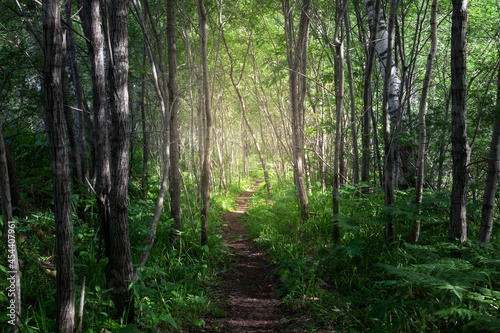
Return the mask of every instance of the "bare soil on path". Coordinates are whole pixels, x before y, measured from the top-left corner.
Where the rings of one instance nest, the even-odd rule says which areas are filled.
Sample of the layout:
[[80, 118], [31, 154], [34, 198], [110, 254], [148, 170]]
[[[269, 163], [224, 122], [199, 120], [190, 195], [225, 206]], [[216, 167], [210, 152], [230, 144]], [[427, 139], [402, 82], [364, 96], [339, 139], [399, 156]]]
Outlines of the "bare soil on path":
[[227, 212], [224, 217], [223, 238], [225, 245], [231, 250], [231, 259], [229, 268], [222, 278], [222, 291], [224, 302], [221, 313], [212, 315], [206, 319], [208, 325], [200, 331], [209, 332], [229, 332], [233, 333], [242, 332], [298, 332], [288, 327], [290, 323], [283, 318], [280, 309], [280, 301], [274, 297], [275, 285], [270, 276], [272, 268], [267, 254], [256, 246], [254, 241], [248, 237], [248, 232], [241, 220], [244, 214], [248, 210], [247, 199], [251, 197], [261, 181], [257, 181], [253, 188], [242, 194], [237, 200], [237, 207], [235, 211]]

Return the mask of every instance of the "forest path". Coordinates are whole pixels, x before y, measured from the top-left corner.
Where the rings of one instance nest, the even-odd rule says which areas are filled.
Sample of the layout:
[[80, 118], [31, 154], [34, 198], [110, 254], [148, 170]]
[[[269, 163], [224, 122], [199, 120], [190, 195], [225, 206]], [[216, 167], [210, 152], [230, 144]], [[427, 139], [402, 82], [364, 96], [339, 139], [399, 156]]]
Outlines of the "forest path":
[[244, 214], [248, 209], [247, 200], [251, 197], [262, 181], [258, 180], [253, 187], [238, 197], [236, 210], [228, 212], [224, 215], [224, 243], [231, 251], [231, 260], [229, 269], [223, 276], [222, 287], [226, 303], [223, 307], [225, 312], [218, 318], [211, 318], [207, 320], [208, 324], [203, 330], [206, 332], [283, 332], [277, 326], [281, 317], [278, 312], [279, 301], [274, 296], [275, 285], [270, 278], [271, 266], [267, 254], [257, 247], [254, 241], [248, 237], [248, 232], [241, 220]]

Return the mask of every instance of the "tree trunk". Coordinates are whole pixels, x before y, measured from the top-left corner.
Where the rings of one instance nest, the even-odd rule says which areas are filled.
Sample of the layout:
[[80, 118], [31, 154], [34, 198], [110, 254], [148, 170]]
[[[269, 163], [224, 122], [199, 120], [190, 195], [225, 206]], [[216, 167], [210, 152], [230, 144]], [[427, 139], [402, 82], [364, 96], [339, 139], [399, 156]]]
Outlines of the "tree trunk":
[[333, 187], [332, 192], [333, 214], [333, 225], [332, 236], [334, 241], [337, 242], [340, 237], [340, 230], [338, 225], [339, 205], [339, 196], [341, 171], [340, 168], [341, 150], [343, 112], [344, 94], [345, 79], [344, 72], [344, 57], [343, 46], [340, 34], [342, 25], [342, 21], [344, 17], [344, 1], [337, 0], [335, 5], [336, 9], [335, 22], [335, 27], [333, 45], [335, 50], [334, 59], [335, 87], [336, 121], [335, 144], [333, 171]]
[[[94, 135], [95, 151], [94, 170], [95, 184], [94, 189], [97, 201], [101, 226], [102, 237], [104, 240], [106, 250], [105, 255], [109, 256], [110, 237], [109, 224], [109, 193], [111, 185], [110, 164], [110, 149], [108, 136], [107, 115], [107, 108], [106, 83], [104, 63], [104, 42], [103, 35], [101, 31], [100, 21], [99, 0], [91, 0], [82, 2], [83, 7], [81, 13], [83, 29], [87, 39], [87, 45], [90, 61], [90, 66], [92, 82], [93, 107], [94, 121]], [[100, 258], [100, 252], [97, 257]]]
[[452, 0], [453, 5], [451, 37], [451, 78], [452, 118], [452, 133], [451, 137], [452, 145], [452, 154], [453, 166], [452, 170], [453, 180], [451, 197], [450, 220], [450, 239], [464, 243], [467, 239], [467, 223], [466, 219], [467, 203], [467, 196], [469, 177], [469, 170], [470, 150], [467, 138], [467, 97], [466, 74], [466, 41], [467, 19], [467, 12], [468, 0]]
[[62, 43], [63, 39], [61, 25], [61, 12], [58, 1], [50, 0], [44, 0], [42, 4], [43, 10], [44, 50], [45, 59], [44, 68], [45, 112], [50, 145], [52, 177], [54, 200], [54, 212], [56, 243], [56, 332], [74, 332], [75, 326], [75, 294], [73, 264], [73, 234], [72, 225], [71, 186], [65, 128], [63, 98], [61, 82], [62, 68]]
[[11, 201], [13, 208], [13, 215], [19, 217], [23, 216], [23, 211], [21, 195], [19, 186], [18, 182], [17, 171], [16, 163], [9, 146], [7, 142], [4, 137], [4, 144], [7, 163], [8, 169], [8, 173], [10, 185], [10, 193]]
[[[392, 73], [396, 70], [389, 64], [393, 64], [393, 35], [397, 9], [398, 4], [398, 0], [391, 0], [390, 5], [390, 11], [388, 31], [378, 36], [383, 39], [378, 41], [376, 47], [379, 55], [385, 51], [385, 56], [380, 61], [384, 80], [383, 91], [383, 104], [382, 109], [383, 113], [382, 117], [385, 147], [384, 168], [384, 183], [385, 205], [390, 210], [395, 201], [394, 196], [394, 134], [391, 134], [391, 122], [393, 126], [396, 120], [395, 114], [397, 110], [391, 110], [391, 102], [393, 90], [392, 83], [394, 81]], [[389, 244], [395, 242], [395, 230], [394, 217], [392, 212], [385, 213], [387, 217], [386, 228], [386, 239]], [[379, 32], [384, 29], [385, 23], [382, 19], [379, 19]]]
[[88, 155], [85, 131], [85, 115], [88, 115], [88, 109], [85, 100], [83, 90], [81, 83], [80, 74], [76, 58], [76, 50], [71, 12], [72, 1], [66, 1], [65, 6], [65, 11], [66, 23], [69, 28], [66, 35], [69, 66], [71, 71], [75, 93], [76, 106], [78, 110], [77, 123], [78, 135], [77, 133], [78, 145], [80, 154], [81, 166], [82, 182], [85, 183], [85, 180], [90, 178]]
[[[146, 198], [147, 190], [147, 184], [149, 177], [148, 161], [149, 159], [149, 134], [146, 122], [146, 105], [145, 101], [146, 95], [146, 74], [144, 71], [141, 77], [141, 85], [140, 106], [141, 114], [142, 136], [142, 169], [141, 182], [142, 196], [144, 200]], [[145, 67], [146, 65], [146, 46], [144, 42], [143, 53], [142, 66]]]
[[67, 60], [69, 54], [67, 51], [67, 41], [68, 35], [67, 31], [63, 31], [62, 40], [62, 54], [61, 81], [63, 96], [63, 106], [68, 138], [70, 145], [70, 156], [72, 173], [72, 177], [74, 184], [78, 185], [82, 184], [81, 159], [80, 160], [79, 148], [75, 123], [73, 112], [70, 106], [70, 99], [68, 73]]
[[8, 290], [9, 302], [7, 309], [8, 323], [12, 325], [12, 332], [17, 332], [21, 324], [21, 285], [19, 264], [15, 232], [15, 222], [13, 218], [12, 202], [11, 197], [11, 186], [9, 176], [9, 168], [7, 160], [6, 146], [2, 131], [3, 114], [0, 114], [0, 194], [3, 213], [4, 233], [5, 246], [7, 250], [8, 275], [7, 279], [10, 285], [14, 284], [14, 291], [10, 286]]
[[207, 14], [203, 0], [198, 0], [197, 3], [199, 19], [200, 43], [200, 52], [202, 72], [202, 94], [204, 99], [204, 103], [203, 107], [205, 119], [204, 133], [204, 143], [203, 147], [204, 151], [204, 156], [201, 171], [201, 197], [202, 201], [201, 220], [201, 243], [202, 245], [206, 244], [208, 237], [208, 225], [210, 202], [210, 184], [211, 162], [211, 149], [210, 142], [212, 126], [211, 97], [210, 92], [208, 72], [207, 33]]
[[109, 260], [106, 270], [106, 275], [108, 286], [111, 290], [111, 297], [115, 304], [118, 315], [122, 316], [124, 310], [128, 312], [128, 322], [134, 322], [134, 306], [130, 291], [128, 287], [130, 282], [134, 280], [128, 226], [128, 197], [129, 145], [129, 123], [128, 116], [129, 112], [128, 79], [129, 66], [128, 57], [128, 0], [111, 0], [110, 7], [110, 67], [108, 81], [109, 82], [112, 130], [111, 141], [111, 179], [110, 202], [110, 218], [109, 225], [110, 235]]
[[367, 54], [367, 60], [364, 74], [363, 97], [362, 133], [362, 151], [361, 174], [361, 181], [364, 185], [365, 192], [368, 188], [367, 186], [370, 181], [370, 173], [369, 175], [370, 167], [370, 132], [371, 134], [370, 118], [373, 113], [372, 104], [372, 93], [371, 84], [373, 72], [373, 67], [375, 51], [375, 40], [376, 42], [380, 10], [379, 11], [380, 4], [380, 0], [377, 0], [375, 4], [375, 9], [373, 12], [374, 17], [373, 20], [374, 25], [370, 25], [370, 39]]
[[299, 31], [296, 40], [293, 31], [293, 14], [288, 0], [283, 0], [282, 5], [285, 21], [285, 30], [287, 50], [287, 57], [289, 68], [289, 84], [291, 113], [294, 180], [297, 190], [301, 214], [301, 218], [302, 222], [307, 221], [309, 214], [309, 206], [307, 194], [304, 181], [304, 165], [303, 146], [304, 124], [304, 100], [306, 88], [305, 83], [308, 39], [309, 31], [310, 18], [309, 14], [310, 0], [303, 0], [300, 12]]
[[[430, 83], [433, 66], [433, 62], [437, 51], [437, 12], [439, 0], [433, 0], [432, 5], [430, 24], [430, 30], [431, 48], [428, 57], [421, 95], [419, 109], [419, 146], [417, 162], [417, 173], [416, 186], [415, 203], [418, 208], [418, 215], [421, 215], [421, 209], [424, 175], [426, 139], [426, 120], [425, 118], [428, 90]], [[414, 221], [411, 239], [412, 242], [418, 242], [420, 231], [420, 219]]]
[[[372, 30], [376, 29], [375, 50], [378, 56], [380, 65], [380, 69], [384, 83], [386, 80], [386, 74], [388, 74], [387, 78], [389, 79], [388, 112], [391, 119], [394, 123], [399, 117], [400, 108], [399, 95], [399, 79], [397, 75], [397, 69], [392, 54], [390, 63], [387, 62], [387, 57], [389, 57], [389, 53], [387, 52], [388, 44], [388, 38], [389, 32], [382, 14], [377, 12], [376, 4], [374, 4], [374, 0], [364, 0], [365, 2], [367, 12], [369, 19], [370, 27]], [[389, 64], [389, 70], [386, 70], [386, 64]], [[377, 15], [378, 13], [378, 21], [376, 24]]]
[[180, 232], [182, 228], [181, 220], [182, 216], [181, 205], [181, 184], [179, 166], [179, 161], [180, 153], [179, 149], [180, 141], [178, 117], [179, 107], [178, 83], [175, 34], [176, 25], [175, 22], [175, 12], [176, 0], [167, 0], [167, 35], [168, 53], [169, 71], [168, 92], [168, 96], [170, 112], [170, 175], [169, 190], [171, 202], [171, 216], [174, 220], [171, 238], [176, 241], [180, 236]]
[[353, 185], [357, 185], [359, 182], [359, 163], [358, 142], [356, 124], [354, 82], [354, 77], [352, 65], [350, 47], [351, 49], [350, 37], [351, 33], [350, 28], [349, 16], [347, 12], [344, 15], [346, 31], [346, 62], [348, 70], [349, 91], [351, 112], [350, 116], [351, 126], [351, 131], [353, 158]]
[[498, 182], [500, 154], [500, 73], [500, 69], [498, 69], [497, 93], [496, 114], [496, 120], [495, 120], [490, 149], [488, 164], [488, 170], [483, 198], [483, 202], [481, 224], [479, 238], [480, 241], [485, 242], [489, 242], [492, 234], [495, 197]]

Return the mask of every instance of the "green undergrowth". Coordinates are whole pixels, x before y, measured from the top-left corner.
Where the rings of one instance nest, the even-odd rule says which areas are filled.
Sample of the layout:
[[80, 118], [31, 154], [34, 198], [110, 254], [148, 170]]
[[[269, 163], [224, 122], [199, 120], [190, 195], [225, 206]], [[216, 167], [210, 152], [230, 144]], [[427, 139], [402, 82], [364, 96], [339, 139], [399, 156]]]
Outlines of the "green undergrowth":
[[[83, 280], [85, 276], [85, 303], [83, 317], [83, 332], [154, 332], [175, 332], [205, 325], [203, 318], [207, 312], [217, 310], [219, 305], [213, 303], [208, 290], [218, 283], [218, 276], [226, 257], [226, 250], [221, 241], [221, 216], [226, 211], [235, 208], [237, 196], [254, 183], [251, 179], [233, 181], [227, 190], [214, 191], [211, 200], [208, 244], [200, 246], [200, 211], [194, 191], [189, 191], [190, 210], [183, 191], [182, 196], [183, 224], [180, 243], [174, 247], [169, 240], [171, 220], [167, 204], [159, 223], [154, 245], [145, 267], [137, 271], [138, 281], [131, 284], [136, 310], [136, 324], [125, 326], [122, 319], [114, 316], [114, 305], [107, 295], [105, 269], [108, 260], [98, 254], [103, 252], [100, 236], [96, 202], [90, 193], [73, 194], [74, 260], [76, 291], [76, 304], [80, 302]], [[22, 332], [52, 332], [55, 328], [55, 246], [54, 219], [49, 210], [36, 213], [31, 213], [17, 222], [16, 232], [22, 279]], [[144, 248], [145, 240], [149, 233], [158, 194], [159, 181], [149, 182], [146, 198], [141, 198], [142, 191], [132, 180], [129, 184], [129, 225], [133, 262], [137, 263]], [[10, 326], [7, 322], [7, 272], [3, 257], [0, 262], [1, 275], [0, 286], [0, 331], [7, 331]], [[186, 174], [187, 188], [194, 188]]]
[[[310, 331], [322, 330], [392, 332], [458, 332], [497, 331], [500, 326], [500, 279], [499, 240], [497, 235], [488, 246], [471, 240], [459, 247], [447, 241], [449, 202], [445, 193], [426, 192], [423, 205], [421, 238], [418, 245], [407, 243], [412, 225], [417, 216], [413, 203], [414, 190], [396, 192], [396, 205], [390, 210], [396, 219], [398, 241], [387, 246], [384, 237], [384, 207], [383, 194], [373, 188], [369, 195], [361, 195], [354, 187], [346, 186], [341, 189], [339, 223], [342, 235], [338, 244], [334, 244], [331, 237], [333, 220], [331, 192], [313, 188], [309, 200], [310, 218], [302, 224], [293, 184], [275, 183], [270, 196], [262, 186], [250, 200], [251, 207], [245, 219], [255, 241], [267, 250], [273, 258], [275, 276], [278, 281], [277, 296], [283, 299], [285, 305], [297, 310], [308, 312], [311, 317]], [[471, 223], [469, 235], [473, 235], [479, 226]]]

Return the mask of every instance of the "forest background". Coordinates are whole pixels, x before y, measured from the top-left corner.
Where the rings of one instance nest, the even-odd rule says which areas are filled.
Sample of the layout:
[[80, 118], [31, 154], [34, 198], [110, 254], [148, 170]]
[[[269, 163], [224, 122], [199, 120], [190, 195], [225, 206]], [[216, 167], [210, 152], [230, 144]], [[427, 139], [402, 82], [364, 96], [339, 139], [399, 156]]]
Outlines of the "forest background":
[[183, 330], [205, 325], [204, 317], [222, 313], [211, 292], [227, 262], [227, 250], [222, 246], [220, 216], [235, 206], [235, 197], [260, 177], [264, 180], [246, 217], [252, 237], [273, 256], [278, 296], [289, 306], [311, 314], [310, 330], [449, 331], [496, 330], [499, 326], [500, 277], [497, 186], [499, 165], [500, 105], [500, 2], [493, 0], [390, 0], [216, 1], [150, 0], [26, 1], [4, 0], [0, 5], [0, 168], [4, 247], [1, 260], [0, 323], [5, 329], [40, 332]]

